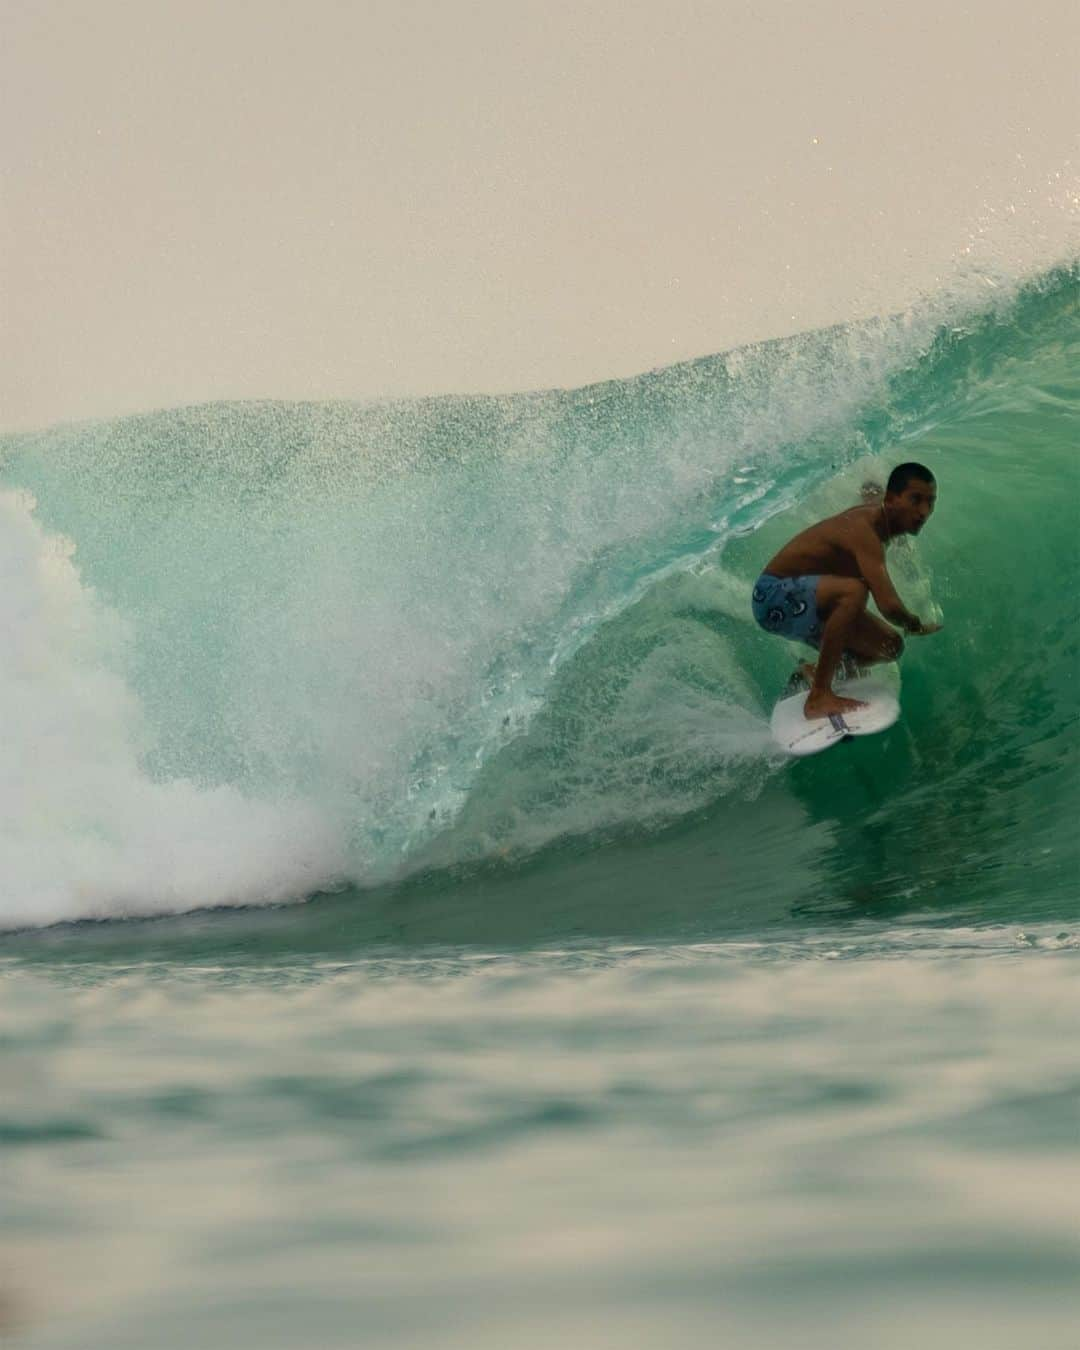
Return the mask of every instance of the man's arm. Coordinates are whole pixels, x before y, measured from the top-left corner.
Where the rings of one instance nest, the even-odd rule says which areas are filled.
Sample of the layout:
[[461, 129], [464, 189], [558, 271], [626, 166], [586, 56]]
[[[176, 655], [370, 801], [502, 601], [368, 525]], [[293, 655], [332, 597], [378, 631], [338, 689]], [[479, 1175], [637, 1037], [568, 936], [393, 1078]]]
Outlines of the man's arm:
[[909, 634], [920, 634], [937, 631], [936, 626], [925, 626], [919, 618], [904, 606], [892, 582], [885, 565], [884, 547], [881, 541], [871, 528], [867, 527], [865, 531], [860, 530], [855, 543], [855, 556], [863, 579], [866, 583], [882, 616]]

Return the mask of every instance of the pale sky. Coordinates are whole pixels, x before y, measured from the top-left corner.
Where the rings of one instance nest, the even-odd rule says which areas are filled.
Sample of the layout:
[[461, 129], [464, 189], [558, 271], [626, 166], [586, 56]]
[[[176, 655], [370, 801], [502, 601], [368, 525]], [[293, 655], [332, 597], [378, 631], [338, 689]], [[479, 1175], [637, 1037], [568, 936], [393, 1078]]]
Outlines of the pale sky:
[[653, 0], [442, 0], [306, 0], [0, 0], [2, 113], [2, 427], [13, 428], [225, 398], [358, 398], [576, 385], [899, 305], [950, 280], [959, 266], [1037, 266], [1076, 247], [1080, 195], [1080, 4], [1075, 0], [859, 0]]

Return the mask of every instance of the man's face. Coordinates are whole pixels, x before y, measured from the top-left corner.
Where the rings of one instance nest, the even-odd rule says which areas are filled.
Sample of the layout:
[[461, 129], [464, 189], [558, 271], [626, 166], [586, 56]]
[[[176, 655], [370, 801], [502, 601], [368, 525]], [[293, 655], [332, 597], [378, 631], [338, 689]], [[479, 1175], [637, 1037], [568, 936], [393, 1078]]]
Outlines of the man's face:
[[897, 533], [918, 534], [934, 509], [936, 501], [936, 485], [912, 477], [901, 493], [886, 493], [886, 504], [890, 521]]

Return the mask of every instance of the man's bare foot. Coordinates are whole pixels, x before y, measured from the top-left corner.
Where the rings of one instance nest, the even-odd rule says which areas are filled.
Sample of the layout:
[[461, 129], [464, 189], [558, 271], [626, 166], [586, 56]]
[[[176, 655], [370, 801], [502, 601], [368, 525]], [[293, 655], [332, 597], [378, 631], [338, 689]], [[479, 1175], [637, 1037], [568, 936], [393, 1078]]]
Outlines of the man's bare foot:
[[839, 696], [828, 690], [823, 692], [810, 692], [804, 706], [804, 716], [808, 719], [817, 719], [847, 712], [853, 712], [868, 705], [863, 701]]

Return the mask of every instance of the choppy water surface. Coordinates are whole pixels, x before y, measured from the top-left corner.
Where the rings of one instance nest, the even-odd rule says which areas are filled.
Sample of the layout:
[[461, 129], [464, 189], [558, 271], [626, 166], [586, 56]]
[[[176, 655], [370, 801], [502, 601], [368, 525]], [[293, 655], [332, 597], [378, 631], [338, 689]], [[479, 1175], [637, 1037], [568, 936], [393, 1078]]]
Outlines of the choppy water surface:
[[606, 946], [509, 953], [440, 950], [247, 969], [168, 964], [11, 971], [4, 983], [6, 1309], [31, 1347], [660, 1345], [1017, 1345], [1037, 1327], [1040, 1346], [1074, 1345], [1080, 1270], [1075, 1194], [1080, 1183], [1079, 938], [1065, 931], [878, 929], [866, 923], [822, 935], [664, 947]]
[[[0, 613], [9, 639], [0, 672], [6, 746], [0, 761], [0, 1147], [4, 1150], [0, 1327], [26, 1347], [739, 1346], [1075, 1346], [1080, 1300], [1078, 777], [1080, 750], [1080, 287], [1074, 265], [1016, 287], [979, 288], [886, 320], [789, 339], [590, 389], [500, 399], [428, 400], [376, 408], [277, 404], [180, 410], [0, 441]], [[751, 624], [749, 584], [779, 543], [909, 457], [938, 474], [939, 510], [916, 544], [897, 544], [890, 564], [906, 601], [945, 626], [904, 653], [898, 725], [800, 764], [784, 761], [769, 743], [766, 714], [795, 653]]]

